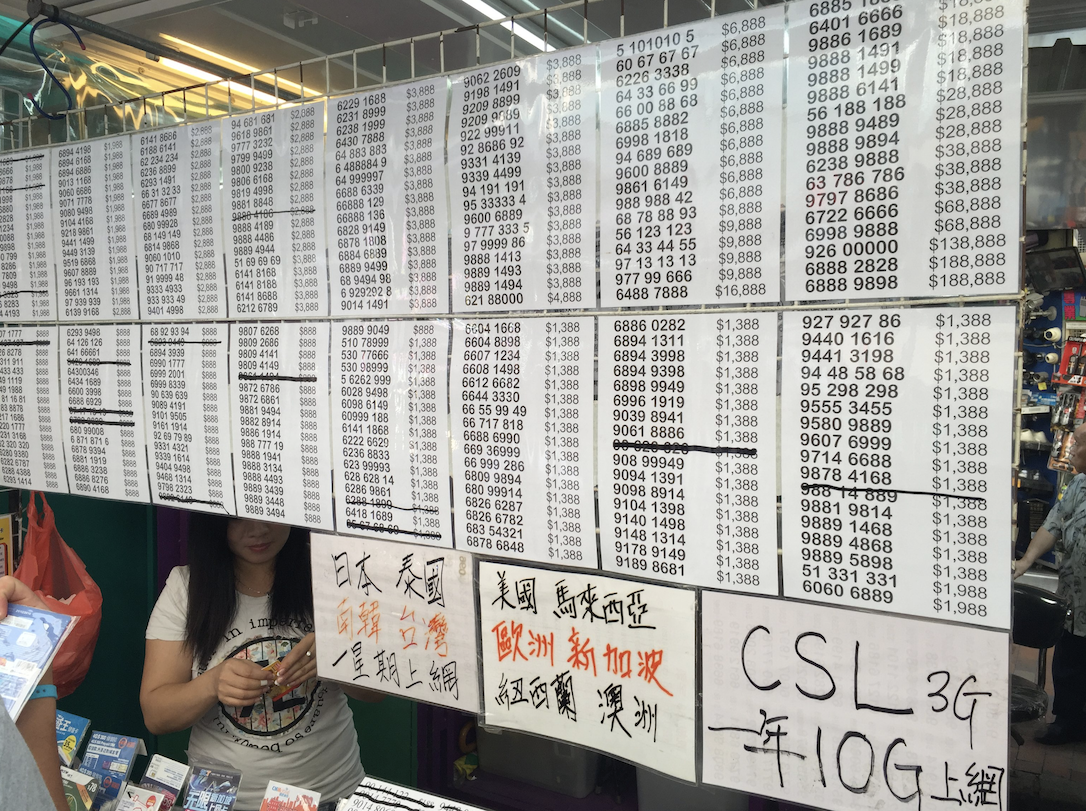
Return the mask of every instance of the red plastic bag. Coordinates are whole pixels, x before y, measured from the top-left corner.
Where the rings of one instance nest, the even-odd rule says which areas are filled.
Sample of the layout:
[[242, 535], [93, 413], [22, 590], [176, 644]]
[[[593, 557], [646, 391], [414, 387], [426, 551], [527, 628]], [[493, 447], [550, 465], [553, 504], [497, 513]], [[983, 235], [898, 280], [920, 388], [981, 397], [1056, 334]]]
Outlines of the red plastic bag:
[[[56, 528], [54, 514], [43, 493], [31, 492], [27, 513], [28, 527], [23, 555], [14, 576], [34, 590], [52, 611], [78, 617], [78, 621], [53, 660], [54, 681], [60, 697], [69, 695], [80, 685], [89, 669], [100, 629], [103, 600], [101, 590], [89, 575], [81, 559], [61, 538]], [[43, 510], [39, 516], [36, 501], [38, 494], [42, 498]]]

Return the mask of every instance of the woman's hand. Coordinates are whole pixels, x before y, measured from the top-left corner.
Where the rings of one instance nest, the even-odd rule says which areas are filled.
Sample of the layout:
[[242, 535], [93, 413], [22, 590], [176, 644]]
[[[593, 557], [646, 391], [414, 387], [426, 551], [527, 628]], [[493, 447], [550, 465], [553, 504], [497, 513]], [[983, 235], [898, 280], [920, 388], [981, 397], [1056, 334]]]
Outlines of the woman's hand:
[[0, 577], [0, 618], [7, 617], [8, 603], [26, 606], [38, 609], [48, 610], [46, 604], [26, 584], [12, 576]]
[[226, 706], [239, 707], [251, 706], [267, 692], [270, 684], [269, 673], [252, 661], [235, 658], [229, 658], [214, 668], [216, 675], [216, 690], [217, 700]]
[[280, 670], [275, 681], [276, 685], [287, 685], [292, 689], [317, 676], [317, 665], [314, 633], [309, 633], [298, 642], [287, 656], [283, 658]]

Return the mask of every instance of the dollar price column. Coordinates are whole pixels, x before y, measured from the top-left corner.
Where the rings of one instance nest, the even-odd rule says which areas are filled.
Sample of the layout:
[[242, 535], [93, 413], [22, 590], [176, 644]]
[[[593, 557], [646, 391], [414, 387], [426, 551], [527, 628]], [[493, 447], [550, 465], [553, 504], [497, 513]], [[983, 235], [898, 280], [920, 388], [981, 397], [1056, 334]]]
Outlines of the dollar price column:
[[58, 326], [26, 326], [0, 328], [0, 374], [5, 382], [0, 398], [0, 482], [9, 487], [67, 492], [68, 486], [62, 451], [60, 412], [60, 378], [57, 363]]
[[[1018, 0], [969, 2], [875, 2], [871, 0], [808, 0], [789, 6], [790, 31], [788, 132], [789, 210], [805, 213], [787, 220], [787, 298], [795, 300], [999, 293], [1018, 289], [1014, 270], [1020, 215], [1020, 126], [1022, 7]], [[907, 246], [929, 244], [930, 253], [909, 252]]]
[[934, 75], [938, 107], [925, 135], [929, 142], [935, 141], [934, 200], [929, 210], [931, 226], [928, 290], [945, 295], [1018, 289], [1021, 215], [1021, 118], [1024, 8], [1021, 0], [992, 0], [970, 4], [941, 0], [930, 9], [937, 35], [936, 66], [928, 65], [927, 79]]
[[596, 567], [592, 459], [592, 411], [594, 322], [590, 317], [454, 321], [450, 402], [453, 437], [453, 471], [457, 548], [537, 561], [563, 562], [569, 565]]
[[226, 316], [222, 269], [223, 244], [219, 179], [220, 155], [219, 124], [207, 122], [134, 135], [133, 157], [137, 183], [138, 215], [136, 219], [137, 254], [140, 259], [140, 292], [141, 310], [147, 320], [221, 318]]
[[58, 311], [61, 318], [75, 321], [113, 318], [134, 319], [139, 317], [134, 239], [131, 235], [134, 223], [131, 200], [132, 184], [130, 153], [132, 136], [123, 136], [57, 147], [51, 151], [54, 210], [54, 234], [57, 241], [58, 277]]
[[52, 216], [49, 211], [49, 159], [45, 150], [0, 160], [0, 317], [7, 321], [54, 320], [56, 310], [56, 281], [54, 269], [54, 241]]
[[542, 56], [466, 73], [453, 78], [449, 141], [453, 276], [453, 309], [457, 312], [571, 308], [594, 305], [595, 120], [593, 48], [556, 56]]
[[331, 493], [331, 462], [329, 420], [329, 323], [286, 323], [230, 324], [233, 444], [235, 451], [235, 491], [239, 496], [238, 515], [324, 529], [333, 528]]
[[336, 490], [336, 522], [339, 532], [396, 540], [406, 540], [451, 548], [453, 544], [449, 498], [449, 476], [447, 391], [449, 338], [448, 321], [351, 321], [334, 323], [332, 336], [338, 383], [333, 438]]
[[783, 84], [783, 7], [723, 17], [604, 43], [601, 47], [602, 95], [601, 106], [601, 300], [605, 306], [771, 301], [779, 299], [779, 256], [781, 163], [779, 159]]
[[688, 584], [762, 593], [777, 593], [775, 383], [777, 318], [775, 314], [681, 315], [676, 313], [654, 317], [600, 317], [599, 434], [598, 442], [601, 544], [604, 569]]
[[1006, 590], [993, 588], [1010, 553], [1009, 502], [999, 496], [1010, 468], [1010, 443], [985, 441], [1010, 425], [1013, 376], [1013, 307], [785, 313], [782, 368], [782, 448], [797, 448], [796, 459], [782, 459], [782, 489], [784, 589], [786, 596], [929, 617], [944, 615], [979, 624], [1009, 627], [1009, 602]]
[[228, 223], [226, 242], [227, 272], [231, 317], [248, 318], [328, 314], [326, 248], [323, 182], [325, 105], [324, 101], [222, 120], [222, 139], [224, 147], [223, 205]]
[[148, 448], [153, 464], [151, 483], [152, 499], [155, 503], [236, 514], [232, 476], [227, 363], [228, 329], [226, 324], [151, 324], [144, 326], [144, 378], [147, 389], [147, 419], [151, 427]]
[[931, 406], [931, 486], [934, 493], [948, 493], [948, 497], [934, 496], [930, 501], [933, 549], [931, 595], [933, 616], [1006, 628], [1010, 619], [1002, 568], [1007, 557], [1012, 555], [1008, 501], [1003, 497], [1006, 470], [1010, 467], [1010, 448], [1005, 439], [1014, 375], [1012, 364], [1016, 315], [1010, 306], [964, 309], [949, 309], [928, 313], [934, 327], [934, 348], [929, 350], [933, 363], [934, 401]]
[[61, 326], [60, 368], [61, 384], [61, 412], [69, 485], [73, 494], [127, 501], [149, 502], [141, 375], [139, 325], [87, 325], [83, 326]]
[[399, 314], [448, 311], [448, 233], [443, 138], [447, 101], [447, 80], [443, 78], [397, 86], [334, 100], [330, 106], [329, 148], [326, 155], [326, 205], [336, 221], [330, 256], [333, 314]]

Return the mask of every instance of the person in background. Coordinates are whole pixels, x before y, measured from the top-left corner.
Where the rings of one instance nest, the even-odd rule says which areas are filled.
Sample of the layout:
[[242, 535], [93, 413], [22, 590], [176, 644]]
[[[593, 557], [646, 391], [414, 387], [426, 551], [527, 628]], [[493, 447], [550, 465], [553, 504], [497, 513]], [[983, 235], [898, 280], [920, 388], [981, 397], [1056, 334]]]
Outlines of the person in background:
[[1022, 558], [1014, 564], [1014, 579], [1018, 578], [1028, 570], [1037, 559], [1055, 547], [1058, 557], [1058, 595], [1071, 602], [1072, 610], [1061, 637], [1054, 647], [1052, 664], [1053, 696], [1052, 709], [1055, 719], [1036, 740], [1043, 744], [1061, 744], [1086, 740], [1086, 423], [1074, 431], [1068, 459], [1076, 472], [1062, 499], [1053, 507], [1041, 528], [1036, 533]]
[[[0, 701], [0, 809], [19, 809], [23, 811], [68, 811], [60, 775], [60, 764], [56, 743], [56, 695], [54, 687], [53, 694], [30, 700], [24, 708], [17, 722], [13, 722]], [[42, 609], [48, 608], [24, 583], [11, 576], [0, 577], [0, 619], [7, 616], [8, 603]], [[37, 686], [49, 689], [54, 682], [51, 668], [43, 674]]]
[[358, 688], [342, 687], [317, 680], [308, 530], [273, 523], [192, 513], [189, 520], [188, 565], [173, 569], [147, 623], [145, 661], [140, 698], [147, 729], [159, 735], [192, 727], [188, 750], [190, 762], [204, 758], [227, 763], [242, 773], [237, 811], [257, 811], [269, 781], [273, 779], [322, 793], [321, 809], [352, 793], [364, 776], [352, 714], [344, 693], [368, 702], [381, 697]]

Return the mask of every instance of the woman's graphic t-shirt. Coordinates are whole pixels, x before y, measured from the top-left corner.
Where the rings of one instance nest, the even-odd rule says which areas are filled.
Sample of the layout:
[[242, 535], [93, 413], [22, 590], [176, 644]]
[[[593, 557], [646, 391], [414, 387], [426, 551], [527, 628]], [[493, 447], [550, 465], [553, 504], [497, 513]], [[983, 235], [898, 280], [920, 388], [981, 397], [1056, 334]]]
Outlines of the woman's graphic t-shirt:
[[[274, 780], [319, 791], [323, 798], [334, 799], [349, 795], [365, 776], [359, 757], [358, 743], [351, 712], [341, 688], [315, 679], [274, 700], [266, 695], [252, 706], [239, 708], [216, 704], [193, 726], [189, 744], [189, 758], [207, 757], [235, 766], [243, 776], [237, 809], [259, 809], [268, 781]], [[285, 656], [312, 627], [269, 627], [270, 597], [252, 597], [238, 593], [238, 608], [234, 621], [209, 663], [208, 669], [231, 657], [251, 660], [262, 667]], [[188, 596], [188, 566], [173, 569], [152, 613], [145, 636], [149, 639], [184, 641]], [[192, 671], [193, 679], [205, 671], [194, 660]]]

